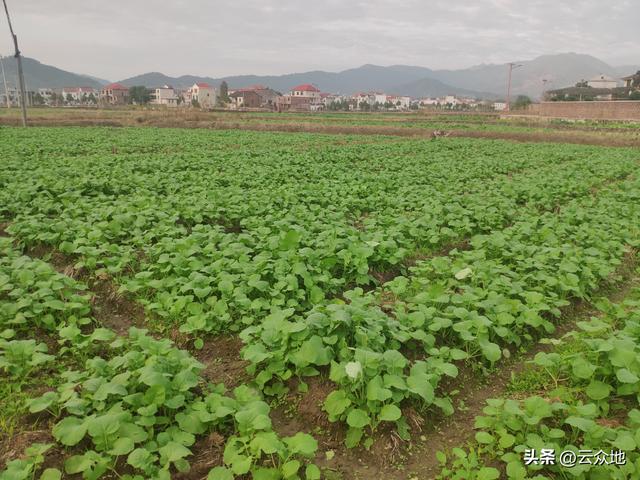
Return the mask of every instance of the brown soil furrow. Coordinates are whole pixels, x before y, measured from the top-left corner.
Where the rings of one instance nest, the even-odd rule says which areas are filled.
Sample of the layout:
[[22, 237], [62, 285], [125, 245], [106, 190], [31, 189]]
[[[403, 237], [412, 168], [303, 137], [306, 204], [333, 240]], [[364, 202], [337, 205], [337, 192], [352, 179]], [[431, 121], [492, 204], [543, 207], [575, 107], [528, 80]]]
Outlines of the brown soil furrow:
[[[435, 453], [463, 445], [474, 438], [474, 418], [481, 413], [487, 399], [503, 396], [513, 376], [523, 371], [537, 353], [551, 350], [552, 346], [545, 343], [537, 343], [524, 353], [505, 360], [493, 371], [484, 374], [468, 365], [461, 367], [459, 376], [442, 385], [442, 392], [459, 391], [453, 398], [456, 410], [452, 416], [446, 417], [433, 413], [423, 417], [408, 408], [402, 409], [412, 428], [412, 442], [403, 443], [393, 431], [380, 429], [375, 435], [375, 443], [369, 451], [362, 448], [347, 450], [342, 443], [345, 431], [343, 426], [328, 423], [321, 406], [324, 399], [335, 387], [325, 378], [304, 379], [309, 383], [309, 392], [299, 395], [291, 393], [283, 404], [272, 411], [275, 430], [284, 435], [299, 431], [313, 432], [320, 445], [317, 463], [323, 467], [335, 470], [345, 479], [386, 478], [390, 480], [405, 480], [410, 477], [425, 480], [434, 479], [441, 469]], [[620, 268], [611, 277], [611, 286], [604, 288], [593, 297], [605, 296], [613, 302], [623, 298], [634, 285], [631, 281], [638, 265], [637, 251], [629, 249]], [[576, 300], [562, 310], [562, 316], [556, 323], [556, 331], [546, 338], [560, 338], [574, 329], [576, 322], [600, 313], [587, 300]], [[326, 460], [325, 453], [328, 449], [334, 451], [335, 455], [331, 460]]]
[[91, 296], [92, 315], [101, 325], [114, 331], [120, 335], [126, 335], [130, 327], [135, 326], [143, 329], [145, 323], [145, 314], [143, 306], [118, 292], [118, 288], [107, 274], [91, 275], [83, 269], [76, 269], [76, 260], [72, 257], [64, 254], [47, 245], [40, 245], [27, 250], [26, 254], [32, 257], [41, 259], [48, 262], [60, 273], [87, 284], [88, 292]]

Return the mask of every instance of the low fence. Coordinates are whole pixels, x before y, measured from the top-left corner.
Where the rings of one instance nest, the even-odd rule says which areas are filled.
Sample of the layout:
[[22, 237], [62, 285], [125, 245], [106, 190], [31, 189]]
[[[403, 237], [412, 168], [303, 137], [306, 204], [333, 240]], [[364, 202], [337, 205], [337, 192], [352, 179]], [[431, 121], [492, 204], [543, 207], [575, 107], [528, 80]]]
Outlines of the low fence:
[[575, 119], [629, 120], [640, 120], [640, 101], [568, 101], [566, 102], [543, 102], [530, 106], [529, 113], [533, 115], [538, 115], [545, 117]]

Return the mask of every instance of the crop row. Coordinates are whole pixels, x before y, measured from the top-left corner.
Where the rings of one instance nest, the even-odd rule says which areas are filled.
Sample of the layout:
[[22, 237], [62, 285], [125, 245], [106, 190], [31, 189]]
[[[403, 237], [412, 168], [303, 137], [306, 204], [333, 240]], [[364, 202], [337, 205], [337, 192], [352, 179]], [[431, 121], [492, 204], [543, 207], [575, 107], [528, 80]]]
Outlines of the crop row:
[[495, 363], [507, 352], [506, 346], [517, 347], [543, 333], [554, 331], [553, 320], [572, 299], [587, 297], [608, 279], [620, 264], [628, 246], [638, 245], [640, 234], [639, 179], [631, 179], [604, 187], [596, 196], [579, 198], [564, 205], [560, 212], [523, 215], [509, 228], [473, 238], [471, 251], [453, 251], [446, 257], [437, 257], [416, 263], [410, 278], [401, 276], [384, 285], [377, 295], [357, 289], [344, 293], [345, 301], [336, 301], [317, 306], [301, 317], [291, 309], [273, 313], [261, 324], [247, 328], [241, 335], [246, 345], [242, 355], [248, 361], [259, 385], [268, 393], [280, 393], [290, 378], [317, 375], [323, 367], [330, 367], [329, 377], [338, 387], [325, 400], [324, 406], [331, 420], [343, 420], [348, 424], [347, 445], [354, 445], [381, 421], [395, 422], [401, 434], [406, 437], [407, 426], [401, 411], [404, 400], [409, 399], [423, 408], [437, 407], [448, 414], [453, 412], [452, 403], [438, 389], [443, 378], [458, 376], [457, 360], [472, 359]]
[[[498, 479], [499, 470], [485, 465], [498, 463], [507, 478], [517, 480], [527, 479], [570, 478], [589, 480], [637, 478], [640, 472], [640, 291], [636, 288], [623, 302], [613, 303], [605, 299], [599, 302], [600, 315], [577, 323], [578, 329], [555, 342], [554, 352], [536, 354], [532, 369], [523, 373], [515, 382], [534, 389], [534, 394], [520, 399], [501, 398], [488, 400], [482, 416], [476, 417], [476, 445], [471, 453], [456, 447], [449, 458], [441, 452], [440, 459], [443, 464], [442, 479]], [[572, 452], [575, 465], [562, 465], [559, 459], [561, 452]], [[553, 462], [540, 462], [542, 449], [552, 453]]]
[[[229, 395], [223, 385], [208, 385], [200, 375], [203, 366], [186, 351], [178, 349], [168, 339], [156, 340], [143, 331], [132, 327], [127, 336], [120, 337], [110, 330], [99, 327], [91, 316], [90, 297], [84, 293], [84, 285], [56, 272], [49, 264], [18, 254], [9, 238], [0, 238], [0, 370], [5, 376], [4, 381], [16, 383], [18, 390], [38, 391], [37, 382], [44, 376], [54, 376], [55, 388], [32, 398], [24, 405], [30, 413], [43, 415], [54, 423], [52, 433], [58, 447], [65, 449], [64, 471], [68, 474], [81, 474], [84, 479], [97, 479], [111, 472], [125, 473], [121, 479], [169, 479], [172, 472], [188, 472], [191, 449], [197, 437], [215, 431], [225, 434], [224, 466], [215, 467], [208, 475], [210, 480], [227, 480], [251, 471], [253, 478], [293, 477], [318, 479], [321, 471], [309, 460], [315, 453], [318, 444], [310, 435], [298, 433], [290, 437], [280, 437], [272, 430], [268, 406], [257, 391], [247, 386], [238, 387]], [[34, 444], [29, 447], [22, 458], [11, 461], [0, 475], [1, 479], [31, 478], [42, 469], [39, 479], [48, 480], [61, 479], [61, 471], [54, 467], [40, 468], [53, 444]]]
[[[189, 133], [188, 141], [171, 143], [172, 132], [114, 134], [118, 146], [114, 153], [108, 136], [96, 143], [93, 132], [71, 130], [73, 140], [51, 141], [63, 147], [57, 155], [31, 143], [5, 146], [9, 163], [2, 177], [3, 216], [12, 218], [11, 232], [24, 244], [46, 243], [80, 258], [78, 265], [93, 269], [106, 268], [156, 316], [180, 326], [186, 333], [216, 332], [239, 329], [268, 315], [272, 310], [291, 308], [301, 313], [355, 285], [367, 286], [378, 282], [376, 273], [399, 269], [403, 260], [417, 253], [423, 255], [478, 233], [485, 233], [514, 221], [522, 209], [550, 209], [575, 195], [581, 195], [606, 180], [622, 177], [636, 166], [626, 151], [608, 152], [606, 159], [600, 150], [577, 147], [511, 145], [502, 143], [412, 141], [400, 144], [330, 146], [328, 137], [314, 150], [301, 152], [310, 136], [287, 136], [291, 144], [268, 150], [262, 142], [278, 140], [278, 135], [252, 135], [253, 144], [237, 134]], [[91, 155], [87, 138], [94, 138]], [[56, 130], [44, 131], [53, 137]]]

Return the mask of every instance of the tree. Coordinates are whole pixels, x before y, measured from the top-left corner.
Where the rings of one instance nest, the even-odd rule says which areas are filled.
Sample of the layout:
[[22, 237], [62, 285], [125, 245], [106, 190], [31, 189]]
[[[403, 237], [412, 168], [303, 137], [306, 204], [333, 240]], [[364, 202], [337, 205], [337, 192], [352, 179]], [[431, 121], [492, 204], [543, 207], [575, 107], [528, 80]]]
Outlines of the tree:
[[228, 103], [230, 100], [228, 94], [228, 86], [227, 82], [223, 80], [221, 84], [220, 83], [219, 93], [219, 97], [221, 102], [224, 103]]
[[33, 98], [33, 104], [36, 105], [42, 105], [45, 103], [44, 98], [38, 91]]
[[195, 98], [191, 100], [191, 103], [192, 107], [197, 108], [201, 107], [200, 106], [199, 101]]
[[576, 87], [583, 88], [588, 87], [588, 83], [587, 81], [583, 79], [575, 84]]
[[635, 91], [631, 93], [629, 97], [630, 100], [640, 100], [640, 91]]
[[524, 95], [518, 95], [516, 99], [512, 104], [512, 108], [517, 109], [523, 109], [525, 108], [532, 103], [531, 99], [528, 96]]
[[66, 103], [69, 104], [73, 103], [74, 100], [72, 95], [69, 93], [67, 93], [66, 98]]
[[89, 103], [95, 105], [97, 102], [97, 100], [94, 94], [92, 93], [90, 93], [87, 99]]
[[132, 86], [129, 90], [129, 96], [130, 102], [135, 104], [142, 105], [146, 104], [150, 101], [151, 97], [151, 91], [144, 86]]

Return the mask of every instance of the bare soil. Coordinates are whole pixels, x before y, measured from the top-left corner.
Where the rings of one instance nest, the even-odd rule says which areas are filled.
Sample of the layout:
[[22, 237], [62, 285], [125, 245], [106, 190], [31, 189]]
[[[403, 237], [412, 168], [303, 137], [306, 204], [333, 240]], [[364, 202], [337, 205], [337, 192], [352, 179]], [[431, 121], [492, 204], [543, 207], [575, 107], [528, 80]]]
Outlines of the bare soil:
[[241, 359], [240, 352], [243, 345], [239, 338], [231, 336], [223, 336], [206, 341], [202, 350], [196, 350], [191, 352], [199, 361], [205, 365], [205, 369], [202, 373], [205, 379], [212, 383], [224, 383], [227, 389], [232, 389], [251, 380], [245, 369], [249, 363]]
[[[202, 128], [218, 130], [238, 130], [337, 134], [382, 135], [423, 138], [431, 138], [436, 141], [440, 137], [462, 137], [509, 140], [521, 142], [541, 142], [564, 143], [624, 147], [640, 147], [640, 139], [637, 132], [630, 130], [555, 124], [547, 122], [513, 122], [512, 126], [543, 128], [555, 131], [537, 132], [510, 132], [481, 130], [472, 128], [476, 121], [466, 122], [470, 129], [452, 129], [432, 131], [423, 127], [404, 127], [392, 125], [398, 120], [388, 119], [389, 125], [340, 125], [307, 121], [303, 117], [298, 121], [292, 118], [291, 123], [271, 122], [267, 116], [257, 117], [238, 116], [238, 121], [232, 121], [233, 114], [227, 114], [223, 120], [207, 112], [177, 112], [117, 110], [69, 110], [53, 112], [33, 112], [29, 124], [35, 126], [103, 126], [110, 127], [145, 126], [175, 128]], [[16, 116], [0, 116], [0, 125], [20, 126], [20, 119]], [[440, 119], [446, 115], [431, 116], [414, 116], [417, 123], [426, 120]], [[485, 123], [497, 123], [490, 115]]]

